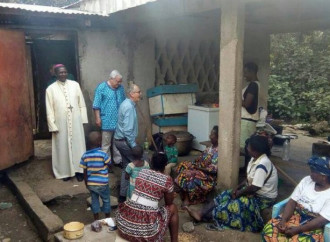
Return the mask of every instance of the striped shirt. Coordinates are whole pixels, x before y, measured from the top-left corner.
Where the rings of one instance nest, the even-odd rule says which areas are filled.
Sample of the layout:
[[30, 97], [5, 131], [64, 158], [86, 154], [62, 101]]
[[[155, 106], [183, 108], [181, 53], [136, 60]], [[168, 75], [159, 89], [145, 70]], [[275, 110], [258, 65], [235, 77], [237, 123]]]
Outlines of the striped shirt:
[[109, 181], [108, 174], [108, 170], [107, 166], [111, 163], [110, 157], [104, 152], [100, 148], [96, 148], [85, 152], [80, 161], [80, 167], [87, 170], [87, 185], [108, 185]]

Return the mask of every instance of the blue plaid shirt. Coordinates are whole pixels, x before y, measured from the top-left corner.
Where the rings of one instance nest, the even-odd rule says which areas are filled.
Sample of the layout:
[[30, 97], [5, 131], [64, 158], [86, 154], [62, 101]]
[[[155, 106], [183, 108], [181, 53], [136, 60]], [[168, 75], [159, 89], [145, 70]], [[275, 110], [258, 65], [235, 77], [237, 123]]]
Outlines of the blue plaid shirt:
[[125, 92], [123, 87], [121, 84], [117, 89], [113, 89], [105, 80], [104, 82], [100, 83], [96, 89], [94, 97], [93, 108], [95, 110], [100, 110], [100, 116], [102, 123], [101, 129], [104, 131], [114, 131], [116, 127], [117, 123], [118, 116], [118, 112], [120, 105], [125, 99]]

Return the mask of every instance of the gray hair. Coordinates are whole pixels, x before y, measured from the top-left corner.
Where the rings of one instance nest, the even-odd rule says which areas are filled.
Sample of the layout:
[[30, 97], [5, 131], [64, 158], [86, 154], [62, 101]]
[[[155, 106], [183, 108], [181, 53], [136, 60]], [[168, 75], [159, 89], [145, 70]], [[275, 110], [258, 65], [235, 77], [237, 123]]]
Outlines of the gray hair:
[[110, 79], [114, 79], [118, 76], [120, 78], [122, 78], [122, 75], [118, 72], [120, 71], [114, 70], [110, 73], [109, 77]]
[[129, 85], [126, 91], [127, 95], [129, 95], [129, 94], [134, 92], [135, 91], [135, 87], [138, 86], [136, 84], [132, 84], [130, 85]]

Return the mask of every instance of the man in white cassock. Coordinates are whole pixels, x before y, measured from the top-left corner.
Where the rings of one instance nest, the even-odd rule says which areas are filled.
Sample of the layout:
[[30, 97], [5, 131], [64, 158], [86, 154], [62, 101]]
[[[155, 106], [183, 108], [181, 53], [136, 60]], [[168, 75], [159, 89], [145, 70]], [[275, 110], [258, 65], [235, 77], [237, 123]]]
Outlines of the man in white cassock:
[[58, 79], [46, 89], [46, 103], [47, 119], [49, 130], [52, 134], [52, 167], [56, 179], [62, 179], [65, 181], [76, 175], [78, 181], [83, 181], [83, 170], [79, 166], [80, 159], [86, 150], [85, 138], [83, 124], [88, 122], [86, 107], [84, 99], [79, 84], [75, 81], [67, 80], [67, 71], [64, 65], [60, 65], [54, 69]]

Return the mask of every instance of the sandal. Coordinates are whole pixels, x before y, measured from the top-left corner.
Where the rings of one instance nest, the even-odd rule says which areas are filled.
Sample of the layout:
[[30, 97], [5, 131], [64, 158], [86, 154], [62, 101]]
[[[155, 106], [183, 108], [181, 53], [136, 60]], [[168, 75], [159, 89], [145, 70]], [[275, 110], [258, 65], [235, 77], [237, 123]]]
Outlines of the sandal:
[[211, 231], [220, 231], [220, 232], [225, 230], [225, 228], [221, 226], [220, 227], [214, 224], [208, 224], [204, 227], [208, 230]]

